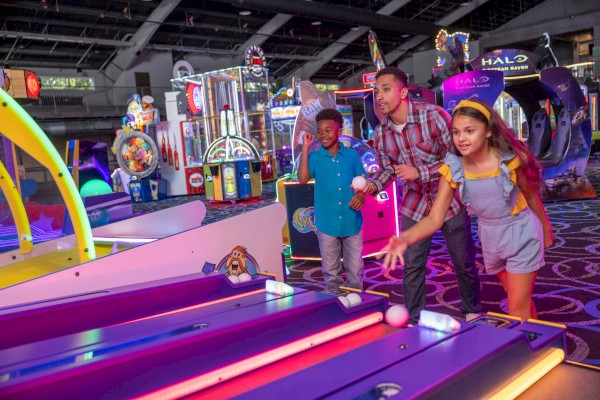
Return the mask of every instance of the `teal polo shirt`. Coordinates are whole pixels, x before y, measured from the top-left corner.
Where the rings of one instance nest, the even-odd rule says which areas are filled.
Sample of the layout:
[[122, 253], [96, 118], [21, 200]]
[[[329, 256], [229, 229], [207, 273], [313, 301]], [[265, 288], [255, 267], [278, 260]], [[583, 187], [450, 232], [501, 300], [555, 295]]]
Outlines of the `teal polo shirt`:
[[315, 225], [318, 230], [330, 236], [339, 237], [353, 236], [359, 232], [363, 223], [361, 211], [356, 211], [349, 207], [350, 199], [354, 196], [354, 192], [350, 187], [354, 176], [366, 175], [359, 154], [353, 149], [338, 144], [338, 152], [334, 158], [326, 149], [321, 147], [308, 155], [308, 164], [311, 177], [315, 179], [314, 194]]

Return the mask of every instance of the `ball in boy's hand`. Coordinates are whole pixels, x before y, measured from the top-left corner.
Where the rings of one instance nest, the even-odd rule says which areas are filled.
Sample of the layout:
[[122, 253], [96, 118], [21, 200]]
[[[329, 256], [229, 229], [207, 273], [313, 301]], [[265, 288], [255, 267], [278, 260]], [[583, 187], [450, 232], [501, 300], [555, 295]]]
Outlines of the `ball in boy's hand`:
[[367, 180], [362, 176], [357, 176], [353, 178], [352, 183], [352, 187], [357, 190], [362, 190], [366, 187], [367, 183]]
[[404, 326], [407, 322], [409, 318], [409, 313], [405, 306], [401, 305], [393, 305], [387, 309], [385, 315], [385, 319], [389, 326], [400, 327]]

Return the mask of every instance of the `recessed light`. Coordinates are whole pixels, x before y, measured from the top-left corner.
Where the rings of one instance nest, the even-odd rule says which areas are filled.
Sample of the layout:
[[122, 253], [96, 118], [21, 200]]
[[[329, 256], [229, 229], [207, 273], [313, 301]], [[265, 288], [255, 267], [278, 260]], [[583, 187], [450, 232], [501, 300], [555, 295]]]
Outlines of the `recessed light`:
[[239, 15], [244, 16], [246, 16], [251, 15], [251, 11], [247, 10], [241, 10], [243, 11], [239, 11]]
[[470, 1], [464, 1], [460, 3], [460, 6], [464, 7], [472, 5], [472, 2]]
[[318, 26], [322, 24], [322, 22], [320, 21], [313, 21], [312, 20], [311, 25], [316, 26]]
[[402, 38], [406, 38], [410, 37], [410, 34], [404, 33], [406, 34], [402, 34], [401, 37]]
[[360, 27], [356, 26], [352, 27], [349, 29], [352, 31], [356, 31], [360, 29]]

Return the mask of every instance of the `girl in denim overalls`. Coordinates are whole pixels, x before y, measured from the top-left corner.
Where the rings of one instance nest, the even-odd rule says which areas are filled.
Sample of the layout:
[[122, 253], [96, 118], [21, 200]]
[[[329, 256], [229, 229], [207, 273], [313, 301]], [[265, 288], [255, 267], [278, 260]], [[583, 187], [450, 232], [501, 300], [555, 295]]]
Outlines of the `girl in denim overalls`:
[[516, 139], [499, 115], [483, 102], [463, 99], [454, 110], [452, 134], [456, 154], [448, 153], [444, 164], [439, 171], [442, 176], [439, 191], [429, 215], [398, 237], [392, 237], [389, 244], [382, 250], [388, 251], [383, 263], [384, 267], [395, 264], [398, 257], [403, 264], [403, 255], [408, 245], [415, 243], [431, 235], [441, 227], [455, 190], [459, 191], [461, 200], [471, 213], [478, 216], [479, 232], [486, 272], [497, 276], [508, 296], [508, 313], [524, 320], [538, 317], [532, 298], [533, 287], [539, 268], [544, 265], [544, 249], [550, 247], [554, 238], [549, 221], [539, 195], [541, 183], [540, 169], [534, 157], [521, 142]]

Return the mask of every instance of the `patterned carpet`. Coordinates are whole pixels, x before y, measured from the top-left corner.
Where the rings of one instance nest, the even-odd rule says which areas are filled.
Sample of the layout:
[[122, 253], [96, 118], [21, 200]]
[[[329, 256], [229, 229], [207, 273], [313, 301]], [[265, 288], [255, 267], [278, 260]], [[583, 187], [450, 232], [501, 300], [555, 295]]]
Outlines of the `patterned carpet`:
[[[534, 298], [540, 319], [568, 325], [568, 360], [600, 365], [600, 228], [598, 221], [600, 214], [600, 199], [546, 203], [557, 244], [546, 252], [546, 266], [541, 269], [534, 290]], [[427, 278], [428, 286], [427, 309], [444, 313], [460, 318], [458, 288], [442, 236], [438, 232], [433, 239], [432, 248], [427, 267]], [[365, 289], [390, 293], [390, 304], [403, 304], [402, 269], [383, 271], [378, 260], [365, 260]], [[266, 183], [262, 199], [235, 203], [217, 203], [207, 204], [206, 224], [261, 207], [274, 201], [274, 183]], [[319, 262], [296, 261], [285, 258], [289, 271], [288, 281], [291, 285], [323, 291], [324, 286]], [[482, 285], [482, 302], [484, 311], [507, 313], [506, 297], [496, 277], [485, 274], [480, 250], [477, 259]], [[154, 203], [134, 206], [136, 213], [142, 213], [197, 199], [204, 200], [203, 195], [169, 199]], [[589, 164], [586, 173], [598, 193], [600, 193], [600, 163], [596, 161]], [[473, 234], [479, 249], [480, 244], [476, 234], [476, 221], [474, 220]]]

